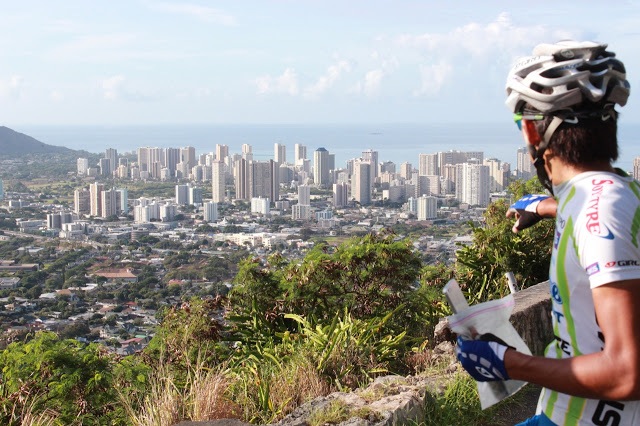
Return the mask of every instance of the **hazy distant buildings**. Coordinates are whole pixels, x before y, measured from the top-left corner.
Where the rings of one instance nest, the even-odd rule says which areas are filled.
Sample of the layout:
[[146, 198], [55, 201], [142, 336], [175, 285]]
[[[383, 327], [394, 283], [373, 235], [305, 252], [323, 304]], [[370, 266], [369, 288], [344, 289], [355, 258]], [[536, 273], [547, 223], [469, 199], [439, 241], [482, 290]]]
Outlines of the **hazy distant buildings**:
[[294, 165], [302, 167], [304, 164], [304, 160], [308, 159], [307, 158], [307, 147], [303, 145], [299, 144], [295, 144], [294, 147]]
[[298, 185], [298, 203], [292, 206], [292, 220], [307, 220], [311, 218], [310, 193], [310, 187], [307, 185]]
[[4, 198], [4, 185], [2, 180], [0, 177], [0, 200], [1, 202]]
[[517, 149], [517, 164], [517, 168], [516, 172], [517, 178], [527, 180], [535, 175], [535, 168], [533, 165], [529, 151], [527, 147], [522, 147]]
[[[640, 157], [636, 157], [633, 161], [633, 169], [632, 174], [634, 179], [639, 180], [640, 180]], [[1, 180], [0, 182], [0, 187], [1, 185]]]

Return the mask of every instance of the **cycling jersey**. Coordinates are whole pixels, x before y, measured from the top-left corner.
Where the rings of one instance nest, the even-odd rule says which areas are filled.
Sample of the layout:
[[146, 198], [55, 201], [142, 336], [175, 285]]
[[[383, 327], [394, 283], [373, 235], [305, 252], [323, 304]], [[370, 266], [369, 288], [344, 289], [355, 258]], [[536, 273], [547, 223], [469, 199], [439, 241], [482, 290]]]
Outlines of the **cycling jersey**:
[[[550, 268], [550, 288], [552, 303], [552, 315], [555, 339], [546, 349], [544, 356], [554, 358], [565, 358], [602, 351], [604, 345], [603, 336], [597, 322], [591, 289], [612, 282], [640, 278], [640, 185], [629, 177], [607, 172], [585, 172], [553, 188], [558, 200], [555, 233]], [[557, 425], [597, 425], [616, 426], [640, 424], [640, 401], [612, 401], [585, 399], [543, 389], [538, 406], [538, 412], [543, 412]]]

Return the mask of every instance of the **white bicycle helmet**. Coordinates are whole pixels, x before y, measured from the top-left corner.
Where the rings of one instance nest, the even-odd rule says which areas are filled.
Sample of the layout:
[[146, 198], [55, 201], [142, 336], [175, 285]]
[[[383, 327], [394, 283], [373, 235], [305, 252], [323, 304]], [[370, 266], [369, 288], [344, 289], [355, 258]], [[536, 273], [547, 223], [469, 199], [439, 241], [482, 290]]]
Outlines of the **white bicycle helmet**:
[[626, 78], [626, 72], [623, 63], [615, 58], [615, 53], [606, 51], [607, 44], [590, 42], [562, 41], [554, 44], [541, 44], [535, 47], [532, 56], [522, 58], [509, 72], [506, 85], [507, 98], [506, 103], [512, 113], [521, 112], [526, 104], [545, 114], [561, 110], [570, 111], [580, 105], [578, 109], [610, 105], [625, 106], [630, 92], [630, 85]]

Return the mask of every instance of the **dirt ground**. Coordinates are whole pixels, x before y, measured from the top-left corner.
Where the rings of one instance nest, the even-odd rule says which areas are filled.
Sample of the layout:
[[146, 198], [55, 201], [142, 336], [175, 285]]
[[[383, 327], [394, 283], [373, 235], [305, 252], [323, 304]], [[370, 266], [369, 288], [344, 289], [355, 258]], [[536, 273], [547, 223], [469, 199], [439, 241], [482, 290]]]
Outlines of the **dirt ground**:
[[511, 397], [513, 399], [512, 403], [502, 405], [498, 410], [494, 419], [494, 426], [512, 426], [527, 419], [535, 414], [537, 403], [540, 392], [540, 387], [534, 385], [528, 384], [516, 394]]

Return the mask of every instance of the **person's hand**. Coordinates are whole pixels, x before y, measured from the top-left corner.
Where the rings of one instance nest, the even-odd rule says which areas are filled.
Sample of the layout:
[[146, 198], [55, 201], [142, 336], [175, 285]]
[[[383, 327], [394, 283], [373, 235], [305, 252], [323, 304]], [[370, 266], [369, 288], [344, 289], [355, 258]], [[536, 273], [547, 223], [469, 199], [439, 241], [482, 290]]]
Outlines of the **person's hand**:
[[459, 361], [467, 372], [477, 381], [494, 381], [509, 380], [510, 378], [504, 365], [504, 355], [509, 346], [497, 337], [492, 335], [482, 335], [479, 340], [472, 340], [459, 336], [457, 340], [456, 354]]
[[556, 202], [553, 198], [549, 196], [541, 194], [530, 194], [522, 197], [510, 206], [507, 212], [507, 217], [516, 216], [516, 221], [511, 231], [515, 233], [532, 226], [542, 220], [544, 216], [538, 212], [538, 208], [541, 203], [545, 203]]

